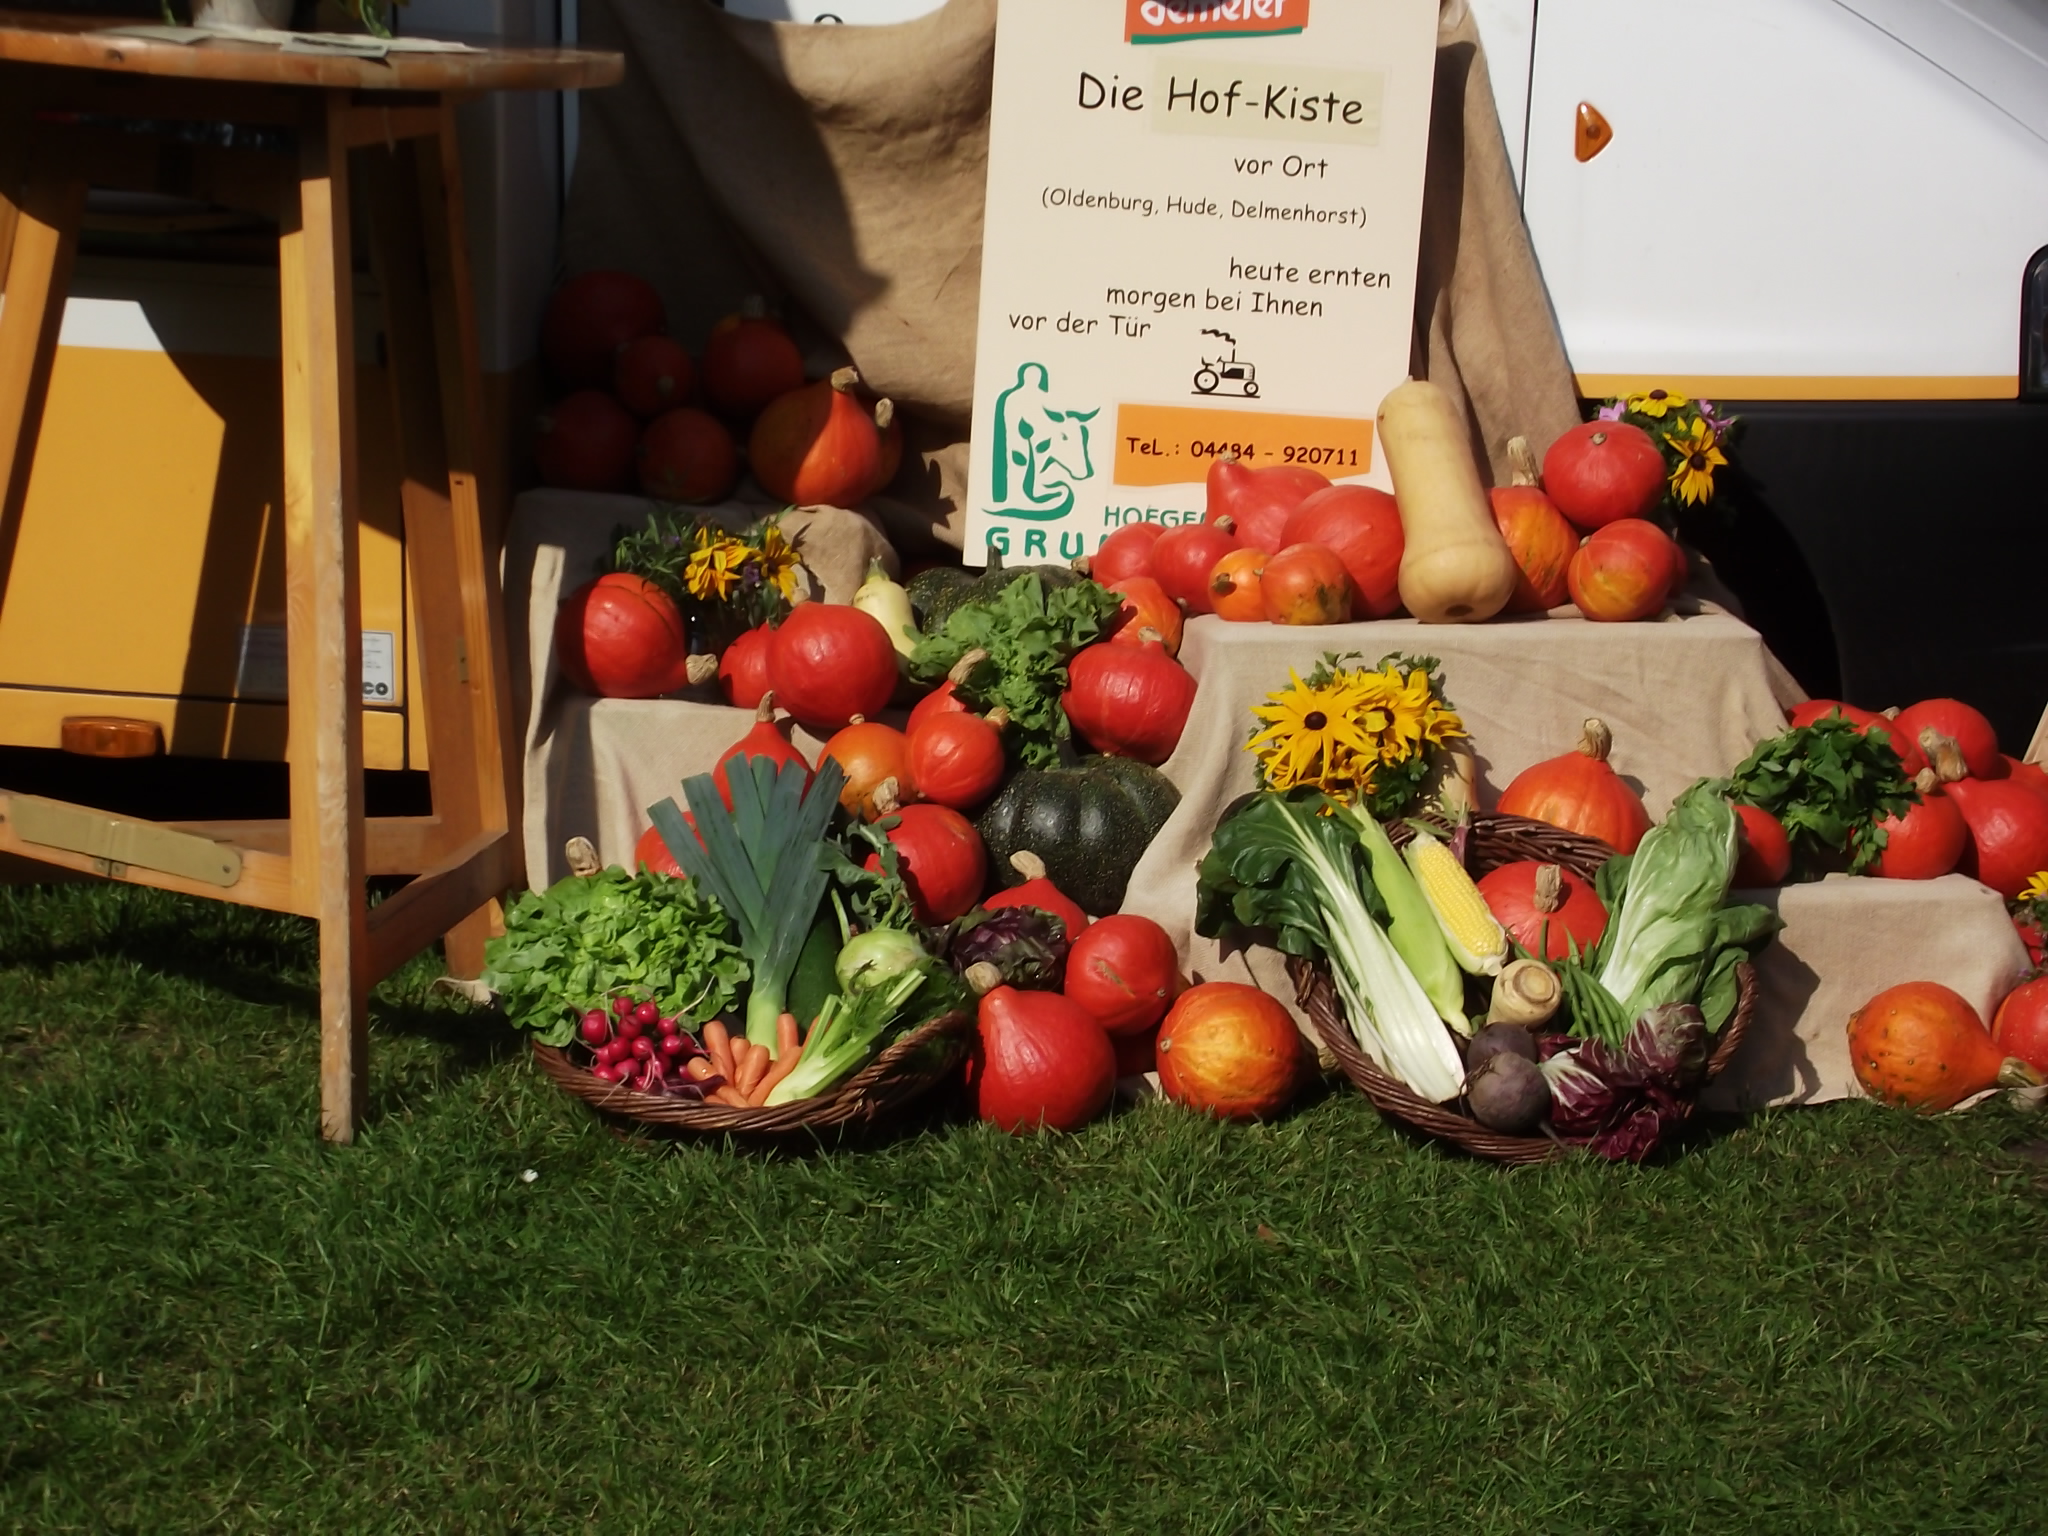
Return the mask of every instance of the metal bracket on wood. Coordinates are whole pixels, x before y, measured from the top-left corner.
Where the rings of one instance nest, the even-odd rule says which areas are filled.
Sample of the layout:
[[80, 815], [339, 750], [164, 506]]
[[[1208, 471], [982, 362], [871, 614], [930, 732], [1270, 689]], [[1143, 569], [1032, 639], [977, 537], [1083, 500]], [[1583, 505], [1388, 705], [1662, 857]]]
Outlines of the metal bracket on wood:
[[244, 861], [236, 848], [150, 822], [127, 819], [73, 805], [15, 794], [10, 801], [15, 834], [20, 840], [92, 858], [95, 872], [110, 878], [124, 878], [131, 866], [230, 888], [240, 880]]

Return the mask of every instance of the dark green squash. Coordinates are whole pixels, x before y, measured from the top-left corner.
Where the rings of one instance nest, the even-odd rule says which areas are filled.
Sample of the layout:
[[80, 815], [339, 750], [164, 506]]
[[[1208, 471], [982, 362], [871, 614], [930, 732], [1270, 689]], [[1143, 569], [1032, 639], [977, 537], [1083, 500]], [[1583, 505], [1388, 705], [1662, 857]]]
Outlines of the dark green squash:
[[955, 566], [936, 566], [920, 572], [907, 583], [907, 591], [924, 634], [938, 635], [951, 614], [966, 603], [989, 600], [1024, 575], [1036, 572], [1049, 592], [1085, 579], [1068, 566], [1054, 565], [1005, 566], [1000, 551], [991, 550], [987, 568], [979, 573]]
[[1120, 910], [1133, 869], [1178, 802], [1180, 793], [1157, 770], [1130, 760], [1091, 757], [1076, 767], [1023, 770], [1014, 775], [980, 816], [977, 825], [988, 851], [991, 867], [1002, 872], [1006, 884], [1021, 884], [1025, 876], [1012, 868], [1011, 855], [1028, 850], [1040, 857], [1053, 884], [1093, 916], [1107, 916]]

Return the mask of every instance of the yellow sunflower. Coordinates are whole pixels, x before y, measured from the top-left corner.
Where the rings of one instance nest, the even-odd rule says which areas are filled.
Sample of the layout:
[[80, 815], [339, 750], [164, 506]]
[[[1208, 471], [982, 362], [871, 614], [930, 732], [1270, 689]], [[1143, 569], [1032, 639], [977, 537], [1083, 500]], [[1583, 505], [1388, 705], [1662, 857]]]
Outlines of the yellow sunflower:
[[794, 602], [798, 595], [800, 556], [796, 544], [785, 538], [778, 525], [770, 523], [762, 532], [759, 556], [763, 581], [776, 589], [785, 600]]
[[1269, 696], [1268, 704], [1253, 707], [1254, 717], [1266, 725], [1245, 746], [1259, 756], [1266, 783], [1273, 789], [1283, 790], [1309, 784], [1324, 786], [1348, 779], [1347, 758], [1362, 759], [1367, 783], [1378, 751], [1361, 730], [1351, 690], [1336, 682], [1322, 688], [1310, 687], [1290, 668], [1290, 688]]
[[2023, 903], [2040, 902], [2048, 902], [2048, 869], [2035, 873], [2019, 894], [2018, 900]]
[[1683, 408], [1689, 403], [1686, 397], [1657, 388], [1645, 393], [1626, 397], [1626, 409], [1629, 413], [1661, 420], [1671, 411]]
[[1667, 442], [1682, 457], [1670, 477], [1671, 488], [1686, 504], [1702, 504], [1712, 500], [1714, 492], [1713, 471], [1728, 462], [1718, 446], [1715, 433], [1704, 421], [1694, 420], [1683, 433], [1673, 433]]
[[742, 568], [752, 552], [739, 540], [706, 527], [700, 527], [696, 533], [694, 547], [685, 568], [684, 585], [691, 596], [701, 601], [725, 601], [740, 581]]

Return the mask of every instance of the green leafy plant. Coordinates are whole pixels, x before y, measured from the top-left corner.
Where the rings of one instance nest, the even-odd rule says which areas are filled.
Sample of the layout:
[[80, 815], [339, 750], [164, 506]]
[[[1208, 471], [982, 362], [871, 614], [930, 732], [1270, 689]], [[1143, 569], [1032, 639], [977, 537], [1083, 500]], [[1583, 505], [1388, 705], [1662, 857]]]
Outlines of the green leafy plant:
[[621, 992], [658, 1003], [667, 1015], [701, 1022], [731, 1009], [749, 974], [746, 961], [732, 939], [728, 915], [695, 881], [648, 873], [632, 875], [615, 866], [590, 876], [569, 876], [543, 892], [523, 894], [506, 912], [506, 933], [487, 944], [484, 980], [497, 994], [514, 1025], [533, 1031], [544, 1044], [569, 1044], [580, 1016]]
[[1789, 730], [1758, 745], [1733, 774], [1731, 799], [1767, 810], [1783, 824], [1793, 850], [1795, 879], [1817, 880], [1847, 856], [1849, 873], [1863, 873], [1878, 860], [1887, 842], [1882, 820], [1904, 814], [1918, 798], [1895, 750], [1880, 732], [1867, 731], [1835, 715]]
[[704, 512], [657, 503], [644, 529], [615, 528], [612, 548], [601, 569], [639, 575], [664, 589], [712, 651], [718, 650], [743, 631], [787, 618], [801, 579], [802, 531], [786, 536], [774, 515], [735, 533], [713, 521]]
[[1121, 600], [1093, 582], [1082, 581], [1050, 590], [1035, 572], [1010, 582], [993, 598], [965, 603], [951, 612], [938, 631], [923, 638], [908, 663], [912, 677], [926, 684], [937, 684], [972, 650], [988, 654], [957, 686], [959, 694], [980, 711], [1002, 706], [1009, 714], [1006, 742], [1019, 762], [1040, 768], [1058, 763], [1072, 733], [1060, 701], [1068, 685], [1067, 662], [1078, 651], [1104, 636]]

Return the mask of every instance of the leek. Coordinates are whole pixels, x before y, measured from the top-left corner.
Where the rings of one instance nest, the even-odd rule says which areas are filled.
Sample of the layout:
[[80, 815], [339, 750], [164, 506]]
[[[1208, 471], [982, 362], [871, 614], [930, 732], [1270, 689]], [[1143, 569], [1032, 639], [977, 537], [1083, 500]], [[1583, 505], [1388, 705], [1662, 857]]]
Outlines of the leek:
[[1353, 828], [1368, 857], [1373, 882], [1389, 914], [1386, 933], [1441, 1020], [1463, 1036], [1473, 1032], [1464, 1010], [1464, 977], [1446, 939], [1444, 930], [1414, 873], [1405, 863], [1378, 821], [1370, 814], [1345, 805], [1337, 811]]
[[1276, 946], [1289, 954], [1326, 957], [1354, 1035], [1383, 1068], [1431, 1101], [1446, 1102], [1461, 1092], [1464, 1068], [1431, 1000], [1373, 914], [1367, 893], [1373, 884], [1358, 863], [1364, 851], [1354, 827], [1325, 796], [1262, 792], [1249, 798], [1219, 825], [1197, 875], [1197, 931], [1212, 936], [1268, 929]]
[[649, 809], [649, 815], [678, 864], [712, 893], [734, 924], [751, 971], [745, 1026], [747, 1039], [775, 1053], [778, 1017], [786, 1011], [791, 978], [820, 907], [830, 875], [825, 837], [845, 779], [838, 762], [826, 758], [806, 791], [804, 765], [748, 755], [725, 765], [733, 804], [727, 809], [710, 774], [694, 776], [682, 785], [697, 829], [694, 836], [672, 797]]

